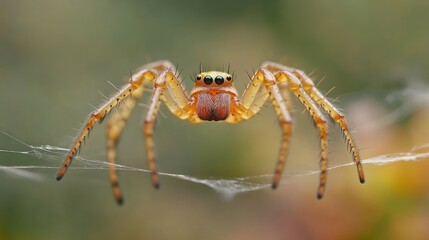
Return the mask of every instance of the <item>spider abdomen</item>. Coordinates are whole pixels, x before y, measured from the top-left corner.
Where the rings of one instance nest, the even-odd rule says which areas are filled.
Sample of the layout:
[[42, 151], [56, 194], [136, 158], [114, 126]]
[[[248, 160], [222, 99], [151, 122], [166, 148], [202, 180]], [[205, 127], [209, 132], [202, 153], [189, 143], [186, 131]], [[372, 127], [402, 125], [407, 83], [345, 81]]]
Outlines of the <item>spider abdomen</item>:
[[230, 110], [231, 96], [227, 93], [218, 93], [214, 94], [206, 93], [199, 93], [197, 99], [197, 104], [196, 108], [198, 117], [202, 120], [211, 121], [218, 121], [225, 120], [229, 116]]

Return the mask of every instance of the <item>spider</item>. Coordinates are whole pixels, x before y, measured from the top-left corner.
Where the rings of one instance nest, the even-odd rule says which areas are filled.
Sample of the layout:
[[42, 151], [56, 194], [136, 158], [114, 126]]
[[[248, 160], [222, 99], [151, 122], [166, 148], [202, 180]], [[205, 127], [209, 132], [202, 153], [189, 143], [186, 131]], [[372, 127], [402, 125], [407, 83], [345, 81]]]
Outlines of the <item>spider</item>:
[[195, 84], [188, 97], [185, 91], [180, 78], [176, 73], [176, 67], [168, 61], [157, 61], [141, 67], [139, 71], [131, 76], [127, 84], [120, 89], [116, 94], [89, 116], [80, 133], [77, 137], [56, 177], [58, 181], [63, 177], [83, 142], [97, 122], [101, 122], [114, 108], [123, 103], [125, 107], [120, 107], [112, 113], [106, 127], [107, 155], [109, 163], [109, 176], [114, 197], [120, 205], [123, 201], [123, 195], [119, 187], [117, 173], [115, 168], [117, 143], [122, 131], [131, 112], [147, 84], [153, 84], [153, 92], [148, 111], [143, 123], [143, 133], [146, 145], [146, 153], [152, 182], [155, 188], [159, 188], [159, 179], [155, 163], [154, 142], [154, 128], [160, 104], [162, 100], [171, 112], [178, 118], [195, 123], [210, 121], [221, 121], [229, 123], [237, 123], [250, 118], [258, 112], [269, 97], [278, 116], [282, 135], [280, 149], [272, 180], [272, 189], [277, 188], [284, 168], [292, 130], [291, 106], [289, 92], [296, 96], [310, 114], [315, 125], [319, 129], [321, 150], [320, 165], [320, 180], [317, 195], [318, 200], [323, 197], [325, 190], [327, 170], [328, 141], [327, 137], [328, 129], [327, 120], [320, 110], [323, 109], [341, 128], [356, 165], [360, 182], [364, 183], [365, 179], [358, 149], [353, 139], [343, 114], [330, 102], [324, 96], [315, 86], [313, 82], [303, 71], [274, 62], [264, 62], [254, 74], [240, 99], [233, 83], [233, 76], [227, 72], [212, 71], [200, 72], [195, 78]]

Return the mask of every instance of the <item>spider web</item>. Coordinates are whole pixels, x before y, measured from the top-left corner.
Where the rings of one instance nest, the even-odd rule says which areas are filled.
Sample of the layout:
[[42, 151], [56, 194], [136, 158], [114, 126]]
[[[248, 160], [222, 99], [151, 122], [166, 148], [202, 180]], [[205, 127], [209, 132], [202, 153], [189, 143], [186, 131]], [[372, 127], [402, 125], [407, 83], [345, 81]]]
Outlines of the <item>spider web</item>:
[[[34, 181], [55, 181], [54, 175], [47, 176], [34, 171], [38, 169], [51, 169], [55, 172], [58, 169], [69, 149], [51, 145], [44, 145], [36, 146], [25, 142], [13, 136], [6, 132], [0, 130], [0, 133], [20, 144], [26, 150], [16, 150], [0, 149], [1, 156], [9, 154], [29, 156], [31, 160], [30, 164], [22, 165], [4, 165], [3, 160], [7, 160], [7, 157], [0, 157], [0, 170], [4, 173]], [[406, 89], [389, 94], [385, 99], [387, 105], [395, 105], [396, 107], [387, 115], [367, 125], [362, 126], [357, 129], [374, 129], [395, 123], [410, 115], [418, 109], [422, 107], [429, 107], [429, 91], [425, 85], [422, 86], [420, 82], [414, 82]], [[265, 174], [261, 175], [228, 179], [216, 178], [199, 178], [192, 176], [181, 174], [159, 172], [159, 175], [190, 182], [206, 186], [212, 189], [226, 199], [231, 199], [237, 194], [269, 188], [272, 174]], [[410, 152], [404, 152], [382, 155], [361, 160], [364, 165], [382, 165], [408, 161], [416, 161], [424, 159], [429, 159], [429, 142], [412, 148]], [[79, 155], [74, 158], [74, 162], [70, 169], [91, 170], [104, 170], [108, 168], [110, 163], [103, 160], [89, 159]], [[319, 174], [319, 170], [311, 170], [292, 173], [285, 173], [282, 178], [282, 182], [288, 182], [293, 178]], [[114, 164], [119, 171], [128, 171], [149, 174], [149, 170], [120, 164]], [[349, 167], [354, 167], [354, 162], [342, 163], [331, 165], [328, 170]]]
[[[34, 146], [20, 140], [5, 132], [0, 131], [4, 135], [14, 140], [22, 145], [27, 149], [23, 151], [0, 149], [0, 153], [4, 153], [26, 155], [32, 157], [32, 164], [24, 165], [16, 165], [12, 166], [0, 165], [0, 171], [20, 177], [35, 181], [55, 181], [53, 176], [47, 176], [31, 171], [37, 169], [52, 169], [56, 171], [61, 164], [65, 155], [68, 153], [69, 149], [50, 145], [46, 145]], [[268, 174], [246, 177], [227, 179], [217, 179], [213, 178], [207, 179], [194, 177], [188, 175], [160, 172], [160, 175], [207, 186], [215, 191], [225, 199], [230, 199], [240, 193], [255, 191], [271, 187], [270, 182], [273, 174]], [[407, 161], [415, 161], [429, 158], [429, 152], [417, 153], [413, 151], [429, 148], [429, 143], [412, 148], [412, 152], [407, 152], [382, 155], [361, 160], [364, 165], [381, 165]], [[69, 169], [90, 170], [103, 170], [108, 168], [111, 163], [101, 160], [91, 159], [87, 159], [81, 156], [76, 156], [73, 165]], [[319, 171], [311, 171], [297, 172], [293, 174], [283, 174], [282, 182], [290, 181], [293, 178], [319, 174]], [[120, 164], [114, 164], [119, 171], [129, 171], [150, 174], [149, 170]], [[329, 170], [347, 167], [355, 165], [351, 162], [344, 164], [340, 164], [329, 167]], [[54, 162], [58, 166], [50, 166], [46, 162]]]

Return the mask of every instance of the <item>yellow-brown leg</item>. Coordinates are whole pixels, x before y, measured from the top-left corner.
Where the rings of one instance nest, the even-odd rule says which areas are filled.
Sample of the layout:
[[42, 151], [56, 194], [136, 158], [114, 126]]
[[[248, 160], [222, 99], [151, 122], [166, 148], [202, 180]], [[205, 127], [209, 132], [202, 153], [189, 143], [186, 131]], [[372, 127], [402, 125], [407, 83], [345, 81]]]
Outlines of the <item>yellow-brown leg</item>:
[[94, 127], [95, 123], [99, 122], [104, 119], [109, 112], [121, 102], [126, 98], [131, 95], [137, 89], [141, 87], [145, 80], [152, 80], [156, 78], [157, 72], [149, 69], [145, 69], [140, 71], [132, 76], [128, 83], [116, 94], [108, 101], [93, 113], [91, 114], [89, 118], [86, 122], [82, 130], [75, 141], [66, 157], [66, 158], [56, 177], [57, 180], [61, 180], [71, 163], [73, 158], [79, 149], [82, 143], [88, 135], [92, 128]]
[[357, 167], [358, 175], [360, 182], [363, 183], [365, 182], [365, 178], [359, 154], [358, 149], [349, 130], [348, 125], [343, 114], [330, 102], [326, 99], [323, 95], [315, 86], [314, 82], [301, 70], [273, 62], [267, 62], [262, 64], [262, 68], [264, 68], [274, 73], [284, 72], [293, 73], [301, 83], [301, 85], [305, 92], [323, 109], [328, 113], [333, 120], [339, 124], [342, 130], [353, 156], [353, 159]]
[[314, 123], [319, 130], [321, 145], [321, 152], [320, 167], [321, 171], [320, 178], [320, 182], [317, 196], [319, 199], [323, 197], [326, 185], [326, 180], [328, 164], [328, 150], [327, 152], [328, 145], [328, 141], [327, 137], [328, 131], [327, 121], [316, 105], [307, 93], [301, 88], [301, 84], [297, 78], [291, 73], [284, 71], [276, 74], [277, 82], [287, 82], [288, 86], [292, 92], [301, 102], [312, 117]]
[[136, 104], [136, 102], [140, 97], [144, 90], [144, 86], [140, 86], [142, 87], [136, 89], [131, 96], [125, 99], [117, 109], [117, 111], [114, 111], [110, 117], [106, 125], [106, 143], [107, 147], [106, 152], [109, 163], [109, 177], [114, 197], [118, 204], [123, 204], [123, 195], [121, 191], [119, 186], [118, 177], [115, 165], [116, 161], [116, 147], [122, 132], [130, 115]]
[[[166, 101], [167, 105], [171, 111], [179, 117], [183, 115], [190, 116], [183, 110], [188, 102], [187, 97], [179, 81], [172, 70], [166, 70], [159, 74], [159, 75], [155, 81], [153, 93], [147, 114], [144, 120], [143, 127], [143, 134], [145, 139], [148, 165], [151, 175], [151, 180], [155, 188], [159, 188], [160, 183], [156, 167], [156, 159], [154, 147], [154, 128], [159, 107], [162, 100]], [[171, 95], [165, 95], [171, 93]], [[179, 112], [181, 112], [179, 116]]]
[[[283, 173], [289, 149], [290, 138], [292, 133], [292, 120], [290, 119], [280, 119], [280, 124], [282, 131], [282, 135], [281, 142], [278, 159], [276, 164], [272, 181], [272, 189], [276, 189], [278, 186], [280, 182], [282, 174]], [[277, 112], [279, 111], [279, 108], [275, 107]]]
[[302, 86], [305, 91], [314, 99], [317, 104], [321, 106], [330, 116], [333, 120], [339, 124], [341, 128], [352, 153], [354, 161], [357, 167], [358, 175], [360, 182], [363, 183], [365, 182], [365, 178], [363, 169], [358, 149], [349, 130], [348, 125], [343, 114], [331, 103], [326, 99], [323, 95], [315, 86], [313, 81], [302, 71], [298, 70], [294, 70], [293, 72], [298, 79], [302, 82]]
[[[242, 111], [244, 120], [254, 115], [260, 109], [267, 97], [266, 94], [270, 96], [272, 103], [279, 118], [279, 121], [282, 132], [281, 144], [279, 152], [278, 160], [276, 164], [272, 181], [272, 188], [276, 189], [281, 179], [285, 164], [288, 152], [290, 139], [292, 132], [292, 120], [286, 103], [278, 86], [277, 86], [275, 78], [272, 73], [264, 69], [259, 69], [252, 78], [244, 93], [241, 102], [241, 106], [247, 111]], [[266, 90], [260, 89], [262, 86]]]
[[[116, 161], [116, 147], [121, 134], [132, 111], [136, 105], [136, 101], [140, 98], [144, 91], [144, 87], [143, 85], [132, 92], [132, 96], [125, 99], [119, 108], [117, 108], [117, 111], [113, 112], [106, 126], [106, 132], [107, 158], [109, 162], [109, 177], [114, 197], [118, 204], [123, 204], [123, 195], [121, 190], [120, 190], [117, 172], [115, 167]], [[174, 66], [168, 61], [159, 61], [148, 64], [142, 67], [142, 70], [147, 69], [153, 69], [158, 72], [163, 71], [167, 69], [174, 69]]]

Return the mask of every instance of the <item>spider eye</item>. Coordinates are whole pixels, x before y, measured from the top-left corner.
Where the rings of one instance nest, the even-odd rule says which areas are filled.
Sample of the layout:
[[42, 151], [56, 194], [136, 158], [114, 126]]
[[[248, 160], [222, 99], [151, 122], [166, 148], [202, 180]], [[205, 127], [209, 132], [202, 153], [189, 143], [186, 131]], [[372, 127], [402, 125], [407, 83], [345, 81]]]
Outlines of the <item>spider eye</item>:
[[201, 75], [197, 75], [196, 80], [201, 80], [202, 76], [201, 78]]
[[217, 76], [215, 79], [215, 83], [218, 85], [220, 85], [224, 83], [224, 78], [221, 76]]
[[229, 81], [233, 80], [232, 79], [232, 76], [229, 75], [225, 78]]
[[204, 82], [207, 86], [208, 85], [212, 84], [213, 80], [214, 79], [210, 76], [208, 75], [204, 77]]

